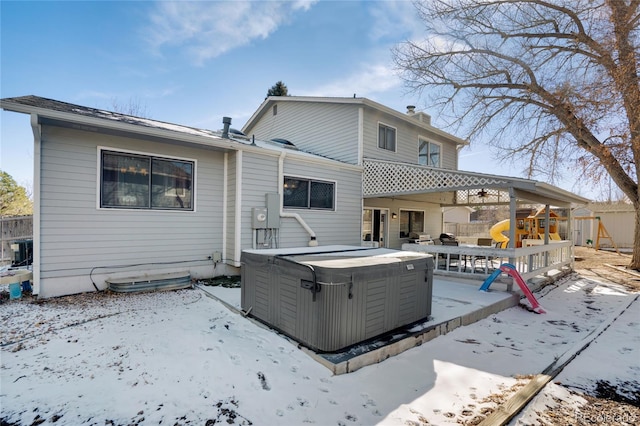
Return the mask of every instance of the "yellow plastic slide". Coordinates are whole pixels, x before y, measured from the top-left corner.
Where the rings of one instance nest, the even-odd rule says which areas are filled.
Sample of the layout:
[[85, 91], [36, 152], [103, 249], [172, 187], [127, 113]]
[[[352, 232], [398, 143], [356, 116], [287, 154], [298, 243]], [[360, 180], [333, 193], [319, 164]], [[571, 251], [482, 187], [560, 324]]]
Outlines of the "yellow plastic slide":
[[[549, 233], [549, 236], [550, 240], [554, 240], [559, 241], [561, 240], [561, 238], [558, 233]], [[544, 233], [539, 233], [539, 239], [544, 240]]]
[[508, 231], [510, 226], [510, 220], [506, 219], [499, 222], [490, 228], [489, 232], [494, 241], [501, 243], [499, 248], [506, 248], [509, 241], [509, 238], [502, 233]]

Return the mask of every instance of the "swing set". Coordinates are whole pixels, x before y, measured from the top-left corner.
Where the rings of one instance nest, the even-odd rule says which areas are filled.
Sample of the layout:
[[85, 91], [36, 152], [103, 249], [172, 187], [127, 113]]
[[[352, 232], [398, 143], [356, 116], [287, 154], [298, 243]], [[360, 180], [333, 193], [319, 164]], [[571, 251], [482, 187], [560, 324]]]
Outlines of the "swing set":
[[[573, 219], [580, 220], [598, 220], [598, 227], [595, 244], [593, 246], [596, 251], [598, 251], [600, 247], [600, 240], [608, 239], [619, 255], [620, 252], [612, 237], [610, 235], [602, 222], [601, 218], [598, 216], [578, 216]], [[593, 245], [593, 241], [587, 239], [587, 243], [591, 242]]]

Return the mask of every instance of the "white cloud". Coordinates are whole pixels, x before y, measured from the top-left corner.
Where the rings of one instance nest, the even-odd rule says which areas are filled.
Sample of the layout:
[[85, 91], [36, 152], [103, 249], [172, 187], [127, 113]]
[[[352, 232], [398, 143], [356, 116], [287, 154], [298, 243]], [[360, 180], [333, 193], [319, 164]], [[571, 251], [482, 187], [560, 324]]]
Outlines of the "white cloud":
[[424, 24], [418, 15], [415, 7], [411, 1], [382, 1], [371, 3], [371, 7], [370, 12], [374, 23], [371, 27], [370, 36], [373, 40], [390, 39], [396, 41], [402, 38], [407, 38], [412, 39], [420, 36], [424, 34]]
[[355, 93], [359, 97], [369, 97], [373, 94], [381, 93], [397, 89], [402, 85], [401, 81], [396, 75], [392, 67], [387, 64], [380, 63], [380, 64], [362, 64], [357, 71], [343, 78], [303, 92], [299, 95], [307, 96], [344, 97], [351, 96]]
[[[418, 14], [413, 2], [407, 1], [381, 1], [379, 2], [373, 2], [370, 12], [374, 23], [371, 26], [370, 37], [377, 41], [388, 40], [393, 44], [401, 43], [404, 41], [409, 41], [419, 46], [431, 45], [439, 50], [442, 49], [452, 48], [451, 43], [455, 42], [441, 36], [429, 33], [426, 24]], [[465, 45], [459, 45], [460, 49]]]
[[265, 39], [282, 25], [287, 23], [296, 12], [308, 10], [318, 0], [298, 0], [296, 1], [260, 1], [170, 2], [157, 2], [155, 10], [149, 15], [150, 24], [145, 30], [144, 36], [156, 53], [160, 53], [164, 47], [184, 47], [192, 60], [197, 64], [201, 64], [230, 50], [248, 44], [255, 39]]

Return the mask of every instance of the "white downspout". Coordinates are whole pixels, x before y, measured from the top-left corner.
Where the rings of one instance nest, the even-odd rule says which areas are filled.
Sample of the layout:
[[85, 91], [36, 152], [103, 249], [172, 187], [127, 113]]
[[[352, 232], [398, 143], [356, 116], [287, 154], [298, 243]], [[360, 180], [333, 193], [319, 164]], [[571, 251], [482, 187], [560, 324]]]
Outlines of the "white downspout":
[[41, 199], [40, 201], [41, 191], [40, 185], [41, 179], [41, 127], [38, 122], [38, 118], [37, 114], [31, 114], [31, 125], [34, 138], [34, 154], [33, 203], [33, 225], [32, 236], [33, 240], [32, 265], [33, 295], [41, 295], [40, 274], [41, 259], [40, 256], [40, 231], [41, 233], [40, 223]]
[[358, 111], [358, 152], [357, 157], [358, 155], [357, 163], [359, 166], [363, 166], [364, 150], [364, 112], [363, 107], [360, 107]]
[[243, 151], [239, 150], [236, 154], [236, 184], [235, 193], [236, 191], [234, 226], [235, 224], [234, 237], [234, 266], [238, 267], [241, 265], [240, 260], [242, 247], [241, 246], [242, 240], [241, 238], [242, 226], [242, 167]]
[[302, 227], [306, 230], [310, 237], [310, 240], [308, 244], [311, 247], [317, 246], [318, 244], [315, 233], [309, 226], [302, 218], [299, 214], [295, 213], [285, 213], [283, 209], [283, 193], [284, 171], [284, 158], [286, 157], [286, 153], [282, 152], [279, 157], [278, 164], [278, 193], [280, 200], [280, 218], [293, 218], [297, 220]]
[[228, 213], [228, 168], [229, 154], [225, 151], [223, 158], [223, 195], [222, 218], [222, 258], [227, 260], [227, 235]]

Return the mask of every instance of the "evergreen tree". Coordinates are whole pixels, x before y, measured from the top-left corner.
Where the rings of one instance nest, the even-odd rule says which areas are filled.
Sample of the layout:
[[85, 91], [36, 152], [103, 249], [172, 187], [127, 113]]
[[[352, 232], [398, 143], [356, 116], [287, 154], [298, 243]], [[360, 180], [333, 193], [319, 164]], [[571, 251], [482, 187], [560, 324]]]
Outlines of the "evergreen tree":
[[25, 188], [17, 184], [13, 178], [7, 173], [3, 171], [0, 171], [0, 216], [12, 216], [29, 215], [33, 214], [33, 204], [28, 196]]
[[267, 93], [267, 97], [270, 96], [289, 96], [287, 86], [281, 81], [279, 81], [269, 89]]

